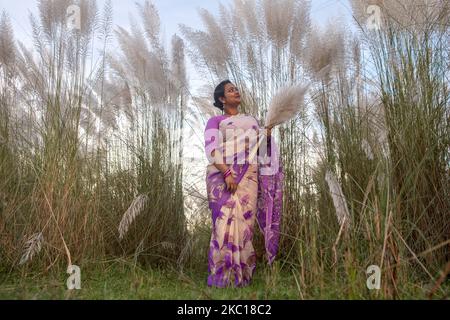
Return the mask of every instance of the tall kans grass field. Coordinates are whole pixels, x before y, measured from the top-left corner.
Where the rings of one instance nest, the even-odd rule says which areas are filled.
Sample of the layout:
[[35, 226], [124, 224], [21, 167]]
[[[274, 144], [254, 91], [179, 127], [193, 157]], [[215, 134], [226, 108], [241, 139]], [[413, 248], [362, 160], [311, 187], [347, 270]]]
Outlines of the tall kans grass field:
[[[450, 3], [445, 0], [342, 1], [351, 19], [336, 18], [323, 25], [316, 22], [311, 0], [222, 1], [213, 11], [198, 7], [196, 19], [202, 21], [202, 29], [179, 23], [176, 35], [162, 33], [168, 22], [160, 18], [158, 1], [130, 1], [130, 23], [118, 24], [114, 21], [116, 1], [74, 0], [40, 0], [26, 2], [34, 8], [27, 21], [31, 36], [27, 40], [19, 38], [11, 14], [4, 9], [0, 17], [0, 299], [448, 299], [450, 264]], [[203, 131], [207, 120], [220, 112], [212, 106], [214, 86], [224, 79], [231, 79], [241, 90], [240, 112], [251, 114], [263, 122], [269, 103], [279, 89], [288, 85], [310, 83], [303, 113], [272, 131], [279, 144], [285, 176], [280, 248], [275, 264], [269, 267], [264, 259], [264, 237], [258, 232], [253, 242], [259, 257], [253, 285], [243, 289], [213, 289], [206, 286], [211, 220], [205, 184], [207, 160], [204, 151]], [[67, 290], [68, 266], [78, 266], [81, 273], [81, 290]], [[380, 268], [379, 288], [368, 289], [369, 266]], [[203, 80], [201, 86], [189, 80], [194, 76]]]

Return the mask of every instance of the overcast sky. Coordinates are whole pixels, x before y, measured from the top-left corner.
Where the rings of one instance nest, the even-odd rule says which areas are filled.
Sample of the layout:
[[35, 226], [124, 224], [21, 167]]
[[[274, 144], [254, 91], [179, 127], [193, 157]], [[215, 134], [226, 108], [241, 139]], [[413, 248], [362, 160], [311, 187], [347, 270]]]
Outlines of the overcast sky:
[[[180, 23], [185, 24], [195, 29], [203, 29], [197, 10], [199, 8], [204, 8], [211, 12], [215, 15], [218, 14], [219, 2], [225, 5], [231, 4], [234, 0], [155, 0], [151, 1], [156, 5], [160, 16], [162, 33], [166, 42], [166, 48], [170, 50], [169, 44], [172, 35], [176, 33], [181, 36], [178, 26]], [[23, 42], [28, 46], [31, 45], [31, 35], [29, 19], [29, 13], [37, 14], [37, 0], [0, 0], [0, 11], [5, 10], [8, 14], [13, 25], [15, 38]], [[313, 0], [311, 9], [313, 22], [317, 24], [323, 25], [330, 19], [340, 17], [349, 24], [351, 24], [350, 6], [347, 0]], [[114, 24], [119, 25], [128, 29], [130, 13], [137, 17], [135, 2], [144, 3], [146, 0], [112, 0], [114, 12]], [[198, 83], [199, 79], [195, 77], [195, 73], [191, 64], [187, 60], [189, 77], [192, 85]], [[97, 0], [98, 7], [100, 12], [107, 0]]]
[[[169, 43], [172, 35], [176, 33], [181, 36], [181, 33], [178, 28], [178, 24], [185, 24], [195, 29], [203, 29], [198, 13], [198, 8], [205, 8], [214, 15], [218, 15], [219, 1], [227, 6], [235, 0], [153, 0], [152, 3], [156, 5], [160, 16], [162, 33], [166, 41], [166, 47], [169, 53], [170, 48]], [[16, 39], [21, 41], [27, 46], [31, 46], [32, 42], [31, 29], [29, 21], [29, 13], [37, 14], [37, 0], [0, 0], [0, 12], [4, 10], [8, 13], [12, 23]], [[348, 25], [352, 25], [352, 20], [348, 0], [312, 0], [312, 6], [311, 11], [313, 24], [324, 25], [331, 19], [341, 19]], [[112, 0], [114, 15], [114, 25], [119, 25], [129, 30], [129, 17], [130, 13], [137, 17], [136, 2], [142, 3], [146, 0]], [[185, 139], [191, 146], [185, 149], [185, 157], [193, 157], [191, 163], [195, 159], [203, 159], [203, 154], [200, 153], [191, 145], [197, 143], [201, 146], [203, 145], [202, 134], [185, 127], [192, 139]], [[190, 90], [192, 94], [196, 94], [202, 82], [194, 68], [187, 58], [187, 70]], [[101, 12], [106, 0], [97, 0], [99, 11]], [[201, 167], [202, 163], [201, 160], [197, 161]], [[115, 49], [110, 47], [111, 50]]]
[[[166, 30], [166, 34], [169, 38], [173, 33], [178, 32], [178, 24], [183, 23], [200, 29], [201, 25], [196, 9], [200, 7], [208, 9], [211, 13], [217, 13], [219, 1], [225, 4], [231, 4], [233, 0], [152, 0], [159, 12], [162, 23], [162, 28]], [[37, 13], [37, 0], [0, 0], [0, 11], [4, 10], [10, 15], [16, 35], [18, 39], [23, 39], [30, 36], [30, 29], [28, 17], [28, 12]], [[340, 15], [346, 19], [350, 19], [350, 8], [348, 0], [312, 0], [312, 12], [313, 20], [317, 23], [324, 23], [329, 19]], [[127, 26], [129, 12], [136, 14], [135, 5], [136, 2], [144, 3], [145, 0], [112, 0], [114, 11], [114, 23], [123, 26]], [[97, 0], [98, 7], [102, 8], [106, 0]]]

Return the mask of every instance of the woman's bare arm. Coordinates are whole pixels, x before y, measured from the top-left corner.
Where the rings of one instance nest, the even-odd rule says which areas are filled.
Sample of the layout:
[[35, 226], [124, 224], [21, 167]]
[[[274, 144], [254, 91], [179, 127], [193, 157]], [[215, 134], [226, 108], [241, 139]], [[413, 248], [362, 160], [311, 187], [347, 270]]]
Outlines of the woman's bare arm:
[[[229, 166], [225, 164], [219, 163], [213, 162], [215, 163], [213, 163], [216, 168], [223, 174], [228, 170]], [[211, 153], [211, 154], [213, 158], [214, 160], [215, 158], [215, 154], [216, 150], [213, 150]]]
[[[229, 175], [226, 179], [225, 177], [225, 181], [227, 188], [227, 190], [232, 192], [233, 194], [236, 192], [238, 185], [238, 183], [236, 183], [234, 177], [231, 175]], [[229, 166], [225, 164], [219, 163], [214, 162], [214, 166], [223, 174], [229, 169]], [[217, 150], [213, 150], [211, 153], [212, 156], [214, 160], [215, 158], [215, 151]]]

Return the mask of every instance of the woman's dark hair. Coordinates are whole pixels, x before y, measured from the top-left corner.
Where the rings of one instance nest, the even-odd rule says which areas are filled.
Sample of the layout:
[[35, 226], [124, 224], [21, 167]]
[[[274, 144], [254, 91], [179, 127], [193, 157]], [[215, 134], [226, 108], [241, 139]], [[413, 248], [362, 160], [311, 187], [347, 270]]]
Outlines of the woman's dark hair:
[[215, 89], [214, 94], [214, 98], [215, 102], [212, 104], [216, 107], [223, 111], [224, 109], [223, 103], [221, 102], [219, 98], [224, 97], [225, 97], [225, 88], [226, 84], [231, 83], [233, 83], [229, 80], [223, 80]]

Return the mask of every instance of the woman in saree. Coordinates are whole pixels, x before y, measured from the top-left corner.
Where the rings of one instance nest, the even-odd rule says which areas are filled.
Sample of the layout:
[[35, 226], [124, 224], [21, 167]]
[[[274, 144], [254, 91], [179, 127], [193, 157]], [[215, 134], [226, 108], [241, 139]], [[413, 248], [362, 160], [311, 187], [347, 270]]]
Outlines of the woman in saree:
[[213, 117], [208, 120], [205, 131], [205, 149], [209, 163], [206, 174], [206, 181], [209, 207], [212, 213], [212, 232], [208, 257], [208, 286], [219, 287], [242, 287], [250, 284], [256, 265], [256, 254], [252, 243], [256, 221], [264, 235], [266, 254], [269, 264], [273, 262], [278, 250], [279, 229], [282, 199], [282, 185], [283, 175], [276, 145], [271, 135], [271, 128], [260, 128], [258, 122], [253, 116], [239, 113], [238, 109], [241, 99], [238, 88], [230, 81], [226, 79], [216, 87], [214, 94], [214, 106], [222, 110], [223, 115]]

